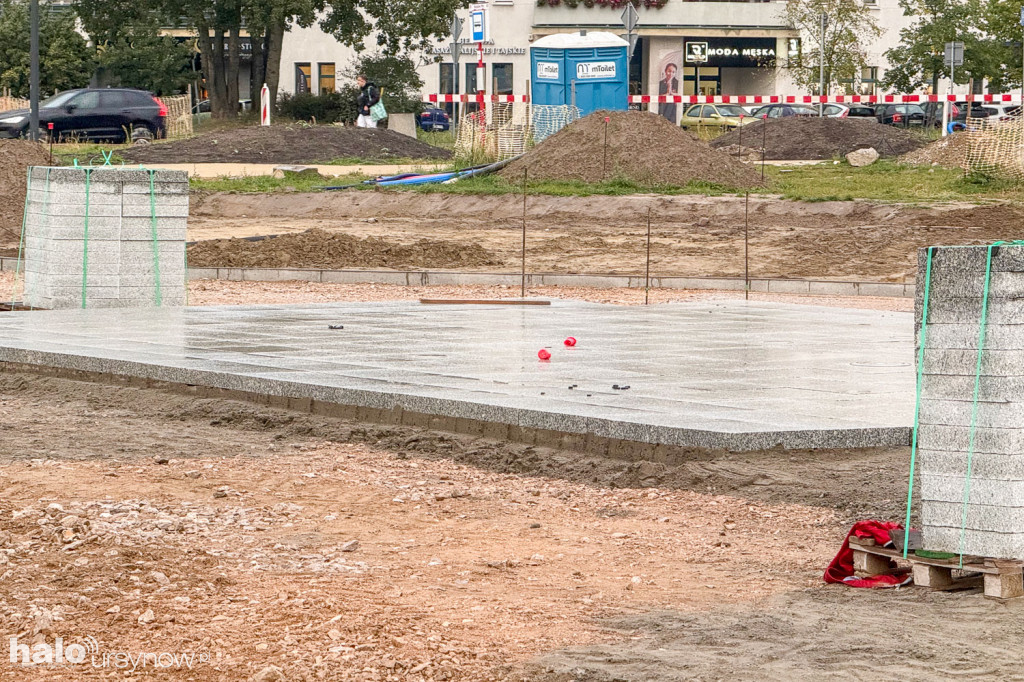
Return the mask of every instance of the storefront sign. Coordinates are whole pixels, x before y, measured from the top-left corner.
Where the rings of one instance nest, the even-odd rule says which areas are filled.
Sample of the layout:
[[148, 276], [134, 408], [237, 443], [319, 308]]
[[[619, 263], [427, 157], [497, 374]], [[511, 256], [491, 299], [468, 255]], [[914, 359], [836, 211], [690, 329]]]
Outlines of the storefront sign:
[[[498, 47], [493, 45], [493, 42], [489, 45], [485, 42], [483, 51], [484, 55], [526, 55], [527, 51], [525, 47]], [[460, 43], [459, 53], [463, 55], [476, 55], [479, 51], [476, 43], [470, 43], [463, 40]], [[451, 44], [440, 46], [434, 46], [430, 49], [430, 53], [434, 55], [446, 55], [451, 54]]]
[[609, 61], [607, 62], [582, 62], [577, 64], [576, 75], [577, 79], [616, 78], [616, 63]]
[[705, 65], [711, 67], [732, 67], [769, 68], [775, 66], [776, 56], [776, 38], [710, 38], [684, 39], [684, 60], [689, 65]]
[[553, 80], [559, 80], [559, 64], [556, 62], [537, 62], [537, 70], [536, 79]]

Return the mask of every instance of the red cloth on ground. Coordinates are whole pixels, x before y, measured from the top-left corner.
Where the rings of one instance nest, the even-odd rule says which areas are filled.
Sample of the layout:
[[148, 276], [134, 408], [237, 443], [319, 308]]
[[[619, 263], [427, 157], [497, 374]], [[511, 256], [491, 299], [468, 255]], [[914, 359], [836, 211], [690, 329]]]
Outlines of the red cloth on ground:
[[906, 576], [894, 575], [880, 575], [863, 578], [854, 577], [853, 554], [849, 540], [852, 535], [861, 538], [873, 538], [879, 546], [884, 546], [891, 543], [889, 531], [903, 528], [897, 523], [869, 520], [856, 522], [849, 532], [839, 552], [829, 565], [823, 576], [826, 583], [839, 583], [854, 587], [872, 588], [877, 587], [891, 587], [903, 584], [909, 580]]

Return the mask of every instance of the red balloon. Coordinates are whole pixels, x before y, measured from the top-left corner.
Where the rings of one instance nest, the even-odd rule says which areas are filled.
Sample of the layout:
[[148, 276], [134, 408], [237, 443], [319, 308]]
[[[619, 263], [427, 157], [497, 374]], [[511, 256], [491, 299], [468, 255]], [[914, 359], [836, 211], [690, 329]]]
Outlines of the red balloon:
[[538, 358], [541, 360], [549, 360], [551, 357], [551, 353], [546, 350], [542, 348], [538, 352]]
[[564, 340], [564, 345], [568, 347], [572, 347], [576, 345], [577, 341], [575, 337], [569, 337]]

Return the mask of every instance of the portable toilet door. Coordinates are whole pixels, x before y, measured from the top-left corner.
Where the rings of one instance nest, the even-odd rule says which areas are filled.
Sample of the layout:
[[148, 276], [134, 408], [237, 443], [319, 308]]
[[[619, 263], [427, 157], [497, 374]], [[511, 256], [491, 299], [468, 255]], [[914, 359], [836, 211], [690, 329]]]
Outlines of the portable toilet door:
[[564, 49], [533, 47], [531, 51], [532, 79], [531, 84], [531, 103], [541, 105], [563, 105], [568, 103], [568, 96], [565, 75]]
[[584, 35], [584, 39], [593, 37], [594, 47], [575, 47], [566, 50], [565, 67], [570, 99], [574, 99], [582, 117], [599, 110], [628, 110], [628, 74], [627, 43], [616, 35], [603, 33], [589, 33]]

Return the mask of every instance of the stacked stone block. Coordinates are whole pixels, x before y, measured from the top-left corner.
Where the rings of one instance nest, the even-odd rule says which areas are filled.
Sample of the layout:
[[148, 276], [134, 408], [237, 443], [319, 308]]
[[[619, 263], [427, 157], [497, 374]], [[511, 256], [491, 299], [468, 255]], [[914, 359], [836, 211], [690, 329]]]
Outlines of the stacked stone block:
[[57, 168], [35, 167], [30, 169], [25, 221], [25, 304], [42, 309], [74, 308], [184, 306], [186, 279], [185, 246], [188, 206], [188, 177], [183, 171], [128, 169], [113, 167], [83, 168]]
[[[1002, 245], [993, 249], [985, 339], [983, 347], [969, 484], [967, 475], [982, 308], [988, 247], [938, 247], [933, 252], [923, 366], [918, 438], [918, 465], [923, 545], [925, 549], [991, 557], [1024, 559], [1024, 246]], [[920, 250], [917, 283], [917, 338], [920, 349], [927, 250]]]

